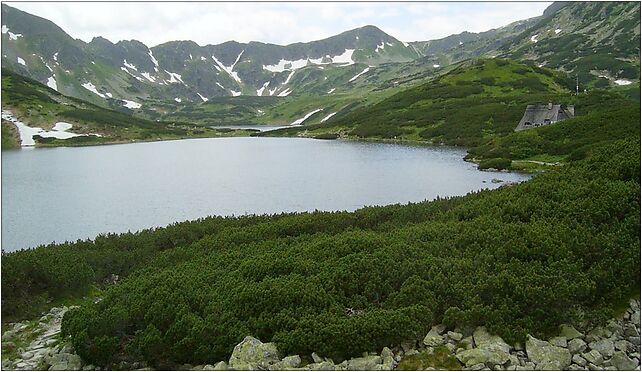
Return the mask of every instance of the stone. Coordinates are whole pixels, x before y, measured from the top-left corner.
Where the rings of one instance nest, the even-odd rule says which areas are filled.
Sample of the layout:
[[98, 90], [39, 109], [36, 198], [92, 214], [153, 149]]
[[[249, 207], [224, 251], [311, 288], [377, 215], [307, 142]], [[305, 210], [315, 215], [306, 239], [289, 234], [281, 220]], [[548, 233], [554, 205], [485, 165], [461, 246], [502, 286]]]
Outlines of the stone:
[[571, 364], [573, 365], [569, 366], [568, 370], [573, 371], [583, 371], [586, 369], [583, 367], [575, 364]]
[[335, 366], [333, 363], [325, 361], [321, 361], [323, 362], [310, 364], [305, 367], [309, 368], [310, 370], [317, 371], [331, 371], [335, 370]]
[[641, 342], [641, 338], [638, 336], [634, 337], [629, 337], [628, 340], [634, 347], [636, 351], [640, 351]]
[[610, 358], [613, 355], [614, 351], [614, 344], [612, 340], [608, 339], [603, 339], [589, 343], [589, 347], [593, 350], [597, 350], [602, 356], [606, 358]]
[[515, 355], [509, 355], [508, 366], [513, 366], [515, 367], [521, 365], [521, 364], [518, 357]]
[[297, 355], [293, 355], [295, 356], [288, 356], [284, 358], [280, 361], [270, 366], [271, 371], [272, 370], [292, 370], [298, 368], [301, 363], [301, 358]]
[[590, 371], [595, 371], [602, 370], [598, 366], [592, 363], [589, 363], [588, 367]]
[[475, 364], [469, 367], [470, 370], [476, 371], [481, 370], [485, 368], [485, 364], [483, 363], [477, 363], [479, 364]]
[[603, 362], [603, 358], [599, 351], [595, 350], [590, 350], [589, 352], [583, 353], [580, 355], [585, 359], [591, 364], [597, 365], [601, 365]]
[[354, 371], [373, 370], [377, 369], [377, 365], [381, 365], [383, 362], [382, 357], [374, 355], [376, 356], [370, 356], [357, 358], [353, 358], [348, 361], [347, 369]]
[[202, 367], [203, 372], [204, 371], [212, 371], [214, 370], [214, 366], [210, 364], [207, 364]]
[[416, 348], [416, 342], [414, 341], [406, 341], [401, 343], [401, 348], [404, 352], [405, 353], [410, 350]]
[[573, 326], [565, 324], [560, 325], [560, 336], [566, 338], [568, 342], [569, 341], [576, 338], [583, 338], [584, 334], [576, 330]]
[[607, 323], [606, 328], [610, 331], [615, 335], [621, 335], [623, 330], [623, 327], [615, 321], [613, 320], [609, 320]]
[[454, 353], [455, 352], [457, 348], [454, 344], [448, 343], [446, 343], [445, 346], [449, 351], [450, 353]]
[[457, 359], [468, 367], [478, 364], [505, 364], [509, 359], [509, 353], [497, 348], [489, 347], [482, 348], [477, 348], [466, 350], [456, 354]]
[[54, 354], [49, 361], [45, 360], [52, 366], [48, 370], [81, 370], [82, 364], [80, 357], [78, 355], [65, 353], [58, 354]]
[[13, 339], [15, 337], [16, 333], [15, 331], [10, 330], [5, 332], [2, 335], [1, 341], [9, 341]]
[[266, 370], [271, 365], [279, 362], [278, 351], [274, 343], [263, 343], [259, 340], [251, 336], [246, 336], [243, 341], [234, 347], [232, 354], [229, 360], [229, 366], [236, 370], [252, 370], [261, 369]]
[[485, 327], [478, 327], [473, 333], [473, 337], [475, 344], [477, 348], [483, 347], [485, 345], [492, 345], [497, 348], [501, 349], [508, 353], [510, 351], [510, 347], [501, 337], [494, 335], [489, 334]]
[[447, 329], [446, 325], [442, 324], [438, 324], [440, 325], [433, 326], [431, 330], [433, 330], [435, 331], [439, 334], [443, 334], [446, 330]]
[[629, 370], [633, 370], [637, 369], [638, 365], [637, 361], [628, 357], [625, 352], [619, 351], [615, 351], [611, 360], [611, 364], [618, 370], [623, 371]]
[[550, 342], [552, 345], [564, 348], [568, 347], [567, 346], [567, 341], [566, 337], [560, 337], [554, 337], [549, 340], [549, 344]]
[[635, 325], [639, 327], [640, 325], [640, 311], [639, 309], [635, 311], [634, 311], [630, 318], [631, 322]]
[[572, 362], [578, 365], [583, 367], [587, 365], [588, 363], [582, 356], [575, 354], [577, 355], [573, 355], [572, 360]]
[[513, 347], [514, 350], [518, 351], [522, 351], [524, 350], [523, 346], [521, 342], [516, 342]]
[[319, 363], [323, 362], [323, 359], [321, 357], [320, 358], [316, 352], [313, 352], [311, 355], [312, 358], [314, 363]]
[[562, 370], [571, 365], [571, 354], [568, 349], [567, 349], [552, 345], [545, 341], [539, 340], [528, 334], [526, 344], [526, 351], [530, 360], [538, 365], [538, 370], [541, 364], [542, 369], [551, 369]]
[[[427, 346], [431, 346], [432, 347], [441, 345], [445, 343], [444, 337], [440, 334], [444, 332], [443, 331], [441, 326], [435, 326], [431, 328], [431, 329], [425, 337], [423, 341], [423, 344]], [[441, 329], [441, 333], [439, 332]], [[445, 330], [445, 325], [444, 328]]]
[[224, 370], [228, 370], [228, 365], [225, 361], [221, 361], [214, 365], [214, 366], [213, 370], [218, 371]]
[[619, 340], [614, 343], [615, 349], [621, 351], [626, 352], [629, 350], [634, 350], [634, 348], [632, 344], [628, 341], [624, 340]]
[[627, 323], [624, 327], [623, 332], [625, 336], [630, 337], [638, 337], [640, 336], [634, 324], [630, 323]]
[[449, 339], [453, 340], [457, 342], [461, 340], [462, 340], [463, 336], [461, 333], [450, 331], [448, 331], [447, 334], [449, 338]]
[[464, 346], [464, 348], [468, 350], [473, 348], [474, 346], [474, 341], [472, 336], [470, 336], [463, 338], [460, 342], [460, 344]]
[[414, 349], [412, 349], [408, 350], [408, 351], [404, 353], [404, 356], [411, 356], [419, 354], [419, 351], [418, 351]]
[[587, 347], [587, 344], [582, 339], [576, 338], [577, 339], [572, 339], [567, 345], [568, 349], [571, 354], [576, 354], [581, 353], [585, 351]]

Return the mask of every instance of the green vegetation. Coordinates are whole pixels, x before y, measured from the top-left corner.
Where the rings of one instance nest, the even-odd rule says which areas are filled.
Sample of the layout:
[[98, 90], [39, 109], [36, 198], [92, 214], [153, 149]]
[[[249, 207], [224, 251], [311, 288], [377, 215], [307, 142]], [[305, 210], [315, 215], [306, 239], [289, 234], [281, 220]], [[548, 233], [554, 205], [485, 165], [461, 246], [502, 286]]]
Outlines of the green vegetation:
[[18, 131], [16, 127], [11, 123], [3, 120], [1, 127], [1, 149], [4, 150], [11, 149], [15, 149], [20, 147], [20, 140]]
[[[409, 205], [366, 208], [355, 212], [311, 213], [205, 219], [132, 234], [100, 236], [96, 240], [49, 246], [2, 256], [2, 314], [27, 313], [48, 298], [83, 293], [112, 273], [127, 276], [119, 285], [106, 289], [101, 302], [70, 311], [63, 322], [63, 333], [71, 336], [76, 350], [89, 362], [105, 366], [121, 358], [144, 359], [158, 367], [170, 367], [180, 363], [206, 363], [227, 358], [234, 345], [249, 333], [265, 341], [276, 341], [284, 354], [317, 352], [340, 359], [420, 336], [433, 324], [440, 322], [465, 326], [484, 325], [510, 342], [523, 338], [527, 332], [543, 338], [556, 332], [559, 323], [605, 320], [619, 303], [640, 286], [640, 138], [614, 142], [589, 151], [584, 159], [550, 171], [521, 185], [454, 198]], [[343, 313], [348, 306], [364, 313], [350, 318]]]
[[640, 138], [640, 120], [639, 103], [605, 91], [597, 91], [579, 97], [578, 117], [547, 126], [518, 132], [514, 132], [502, 137], [493, 138], [481, 145], [470, 149], [468, 157], [482, 160], [482, 165], [493, 159], [498, 158], [517, 160], [537, 160], [547, 162], [574, 160], [582, 159], [589, 150], [597, 144], [609, 142], [621, 138]]
[[[141, 141], [230, 136], [247, 136], [251, 132], [243, 130], [225, 132], [207, 127], [183, 122], [156, 122], [133, 116], [127, 113], [105, 109], [81, 100], [64, 96], [38, 82], [3, 69], [2, 74], [2, 104], [29, 125], [49, 129], [59, 120], [73, 123], [72, 132], [91, 134], [96, 133], [102, 136], [76, 137], [64, 140], [51, 138], [34, 137], [38, 146], [78, 146]], [[3, 149], [6, 142], [10, 147], [12, 137], [3, 123]]]
[[453, 355], [444, 345], [442, 345], [435, 348], [433, 353], [428, 353], [426, 350], [418, 354], [406, 357], [401, 361], [397, 367], [398, 370], [410, 370], [414, 371], [425, 370], [430, 367], [436, 370], [461, 370], [461, 365], [457, 359]]

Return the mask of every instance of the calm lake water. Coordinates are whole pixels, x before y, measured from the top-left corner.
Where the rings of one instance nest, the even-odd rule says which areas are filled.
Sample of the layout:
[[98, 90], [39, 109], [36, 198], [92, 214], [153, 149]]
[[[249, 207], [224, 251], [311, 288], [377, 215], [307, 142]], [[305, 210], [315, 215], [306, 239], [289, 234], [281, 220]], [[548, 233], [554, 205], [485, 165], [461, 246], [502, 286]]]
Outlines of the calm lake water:
[[133, 231], [211, 215], [235, 215], [289, 211], [332, 210], [353, 210], [369, 205], [416, 202], [441, 196], [462, 195], [474, 190], [499, 187], [490, 180], [497, 178], [507, 181], [525, 181], [527, 175], [481, 172], [474, 165], [463, 161], [465, 150], [442, 147], [420, 147], [386, 144], [287, 138], [218, 138], [74, 148], [27, 149], [2, 152], [2, 248], [7, 251], [67, 240], [92, 238], [101, 233]]

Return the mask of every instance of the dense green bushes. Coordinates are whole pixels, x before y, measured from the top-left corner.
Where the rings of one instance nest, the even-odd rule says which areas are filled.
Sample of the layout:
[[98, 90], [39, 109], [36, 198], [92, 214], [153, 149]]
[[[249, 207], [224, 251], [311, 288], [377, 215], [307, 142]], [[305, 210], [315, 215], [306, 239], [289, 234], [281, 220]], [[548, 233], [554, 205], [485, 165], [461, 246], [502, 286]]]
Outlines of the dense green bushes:
[[492, 158], [490, 159], [484, 160], [479, 163], [479, 169], [498, 169], [496, 170], [510, 169], [511, 167], [512, 162], [510, 159], [500, 158]]
[[[640, 266], [640, 141], [632, 139], [589, 151], [586, 159], [540, 176], [524, 184], [452, 199], [411, 205], [364, 209], [354, 213], [319, 213], [257, 218], [241, 227], [244, 218], [223, 220], [200, 239], [158, 253], [120, 284], [108, 290], [99, 304], [69, 312], [63, 323], [63, 333], [72, 335], [75, 347], [87, 361], [103, 364], [113, 361], [113, 353], [133, 359], [145, 359], [157, 366], [168, 367], [176, 363], [211, 363], [228, 357], [234, 345], [248, 334], [277, 342], [284, 353], [308, 353], [315, 351], [339, 359], [422, 335], [436, 321], [470, 327], [483, 324], [510, 341], [522, 339], [527, 332], [543, 338], [557, 331], [558, 324], [581, 320], [598, 321], [612, 315], [613, 307], [639, 289]], [[356, 315], [347, 316], [345, 309], [359, 310]]]

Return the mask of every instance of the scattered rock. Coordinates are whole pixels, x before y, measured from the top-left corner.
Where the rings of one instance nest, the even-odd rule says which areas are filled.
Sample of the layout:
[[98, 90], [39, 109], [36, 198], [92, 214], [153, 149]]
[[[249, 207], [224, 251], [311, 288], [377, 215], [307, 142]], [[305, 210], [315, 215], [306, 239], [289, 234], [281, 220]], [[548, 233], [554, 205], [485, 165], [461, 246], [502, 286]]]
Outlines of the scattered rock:
[[229, 361], [229, 366], [234, 369], [239, 370], [250, 370], [261, 369], [266, 370], [273, 364], [279, 362], [278, 351], [274, 343], [263, 343], [259, 340], [251, 336], [246, 336], [244, 340], [235, 347]]
[[638, 365], [637, 361], [628, 357], [625, 352], [619, 351], [615, 351], [611, 360], [612, 365], [618, 370], [622, 371], [633, 370], [637, 369]]
[[603, 362], [603, 358], [601, 354], [596, 350], [590, 350], [589, 352], [583, 353], [580, 355], [585, 359], [591, 364], [597, 365], [601, 365]]
[[571, 354], [567, 349], [552, 345], [545, 341], [540, 340], [528, 335], [526, 343], [526, 351], [529, 359], [543, 369], [554, 369], [561, 370], [567, 368], [571, 363]]
[[609, 358], [613, 355], [614, 351], [614, 344], [612, 340], [608, 339], [603, 339], [589, 343], [589, 347], [594, 350], [597, 350], [602, 356], [606, 358]]
[[441, 334], [445, 331], [445, 326], [438, 325], [431, 328], [431, 329], [425, 337], [422, 343], [427, 346], [438, 346], [445, 343], [444, 337]]
[[582, 339], [576, 338], [577, 339], [572, 339], [567, 345], [568, 349], [571, 354], [575, 354], [584, 352], [586, 350], [587, 346], [586, 341], [585, 343]]
[[374, 370], [381, 369], [376, 367], [384, 362], [380, 356], [374, 355], [376, 356], [370, 356], [350, 359], [348, 362], [347, 369], [353, 371]]
[[458, 342], [458, 341], [462, 340], [463, 336], [461, 333], [450, 331], [448, 331], [447, 334], [449, 338], [450, 339]]
[[221, 370], [228, 370], [228, 366], [226, 362], [225, 361], [221, 361], [214, 365], [214, 369], [212, 369], [218, 371]]
[[576, 330], [573, 326], [565, 324], [564, 324], [560, 326], [560, 336], [565, 337], [566, 337], [567, 341], [569, 341], [576, 338], [583, 338], [584, 334]]
[[316, 352], [314, 352], [311, 354], [312, 360], [313, 358], [314, 363], [320, 363], [324, 361], [321, 357], [320, 358]]
[[578, 365], [583, 367], [587, 365], [588, 363], [582, 356], [575, 354], [577, 355], [573, 355], [572, 360], [572, 362]]
[[560, 337], [554, 337], [549, 340], [549, 343], [555, 346], [566, 348], [567, 346], [567, 341], [566, 337]]

